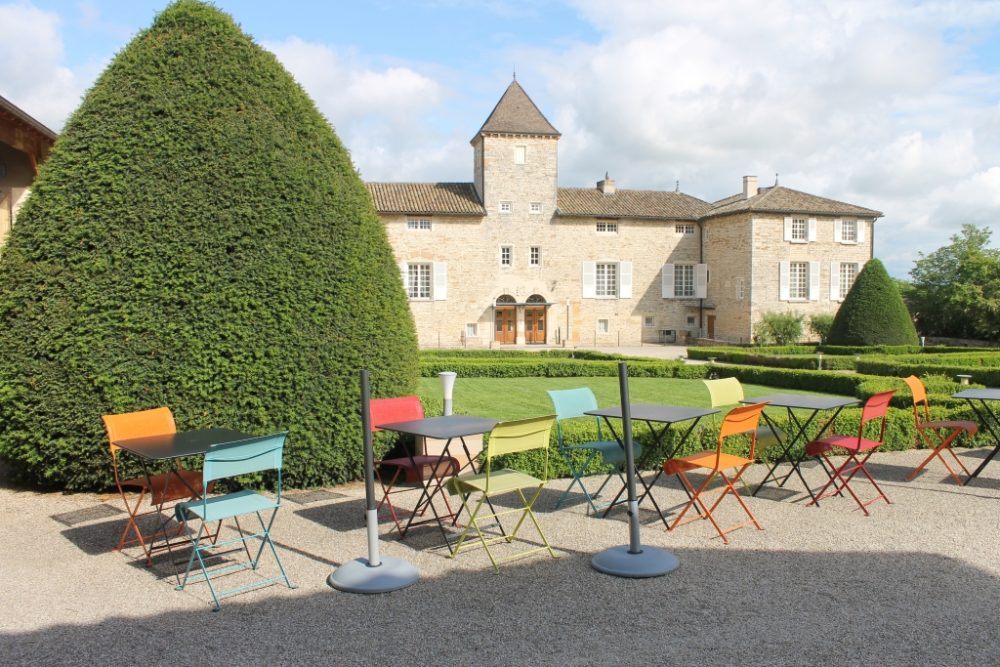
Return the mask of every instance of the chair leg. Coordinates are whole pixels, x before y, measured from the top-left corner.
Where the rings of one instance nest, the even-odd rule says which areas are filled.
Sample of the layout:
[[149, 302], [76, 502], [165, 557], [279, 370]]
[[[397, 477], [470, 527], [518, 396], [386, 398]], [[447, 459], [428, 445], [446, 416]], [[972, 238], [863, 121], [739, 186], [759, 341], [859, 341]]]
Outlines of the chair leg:
[[930, 429], [918, 429], [920, 436], [932, 451], [904, 480], [911, 481], [935, 457], [939, 458], [953, 479], [959, 486], [963, 484], [962, 480], [941, 455], [941, 450], [946, 450], [952, 455], [956, 462], [968, 479], [970, 474], [955, 452], [951, 448], [951, 443], [964, 431], [960, 429], [954, 429], [945, 436], [938, 435], [940, 441], [936, 445], [926, 431]]

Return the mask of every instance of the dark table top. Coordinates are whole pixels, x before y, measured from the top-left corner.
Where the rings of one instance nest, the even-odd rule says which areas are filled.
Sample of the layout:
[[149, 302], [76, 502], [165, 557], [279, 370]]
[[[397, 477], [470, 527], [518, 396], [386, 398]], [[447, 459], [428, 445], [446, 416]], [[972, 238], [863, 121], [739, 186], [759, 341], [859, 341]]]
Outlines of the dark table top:
[[222, 428], [209, 428], [183, 431], [170, 434], [121, 440], [113, 443], [118, 447], [149, 460], [161, 460], [203, 454], [214, 445], [236, 442], [254, 437], [253, 435], [234, 430]]
[[969, 389], [953, 394], [953, 397], [965, 399], [992, 400], [1000, 400], [1000, 388], [987, 388], [983, 389]]
[[[694, 407], [636, 403], [630, 405], [630, 415], [632, 419], [651, 422], [672, 423], [685, 421], [719, 413], [719, 409]], [[622, 418], [622, 406], [587, 411], [585, 414], [603, 417]]]
[[410, 434], [428, 438], [447, 440], [452, 438], [487, 433], [497, 424], [497, 420], [465, 415], [446, 415], [436, 417], [377, 425], [378, 429]]
[[742, 400], [741, 403], [748, 404], [755, 404], [767, 402], [770, 406], [788, 408], [797, 408], [815, 410], [826, 410], [859, 404], [860, 400], [854, 398], [805, 394], [770, 394], [772, 395], [759, 396]]

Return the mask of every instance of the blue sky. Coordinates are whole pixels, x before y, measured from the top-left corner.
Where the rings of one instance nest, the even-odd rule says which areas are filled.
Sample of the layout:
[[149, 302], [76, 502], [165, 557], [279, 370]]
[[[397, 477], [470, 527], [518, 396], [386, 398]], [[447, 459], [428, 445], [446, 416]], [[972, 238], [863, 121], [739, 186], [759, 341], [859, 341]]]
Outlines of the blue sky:
[[[560, 132], [560, 185], [571, 187], [591, 186], [607, 172], [625, 189], [674, 189], [711, 201], [739, 191], [742, 175], [757, 175], [766, 186], [779, 174], [781, 185], [883, 211], [875, 233], [875, 250], [894, 276], [905, 277], [918, 255], [940, 247], [967, 222], [994, 229], [994, 245], [1000, 244], [1000, 0], [915, 2], [904, 0], [702, 0], [694, 3], [645, 0], [433, 0], [345, 2], [222, 0], [215, 3], [282, 61], [316, 102], [350, 150], [363, 179], [398, 181], [469, 181], [472, 169], [470, 140], [507, 86], [512, 73]], [[109, 60], [166, 5], [165, 0], [0, 0], [0, 93], [57, 131]]]

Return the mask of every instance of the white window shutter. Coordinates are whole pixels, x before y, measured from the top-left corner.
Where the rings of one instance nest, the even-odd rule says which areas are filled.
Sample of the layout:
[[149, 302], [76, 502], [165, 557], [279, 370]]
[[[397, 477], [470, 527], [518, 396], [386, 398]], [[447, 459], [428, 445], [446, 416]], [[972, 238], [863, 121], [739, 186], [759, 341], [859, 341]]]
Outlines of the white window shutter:
[[857, 243], [866, 243], [866, 229], [868, 224], [866, 221], [858, 219], [856, 223], [856, 233]]
[[664, 263], [661, 273], [661, 298], [675, 298], [675, 265], [672, 263]]
[[447, 262], [434, 262], [433, 267], [433, 300], [447, 300]]
[[789, 281], [790, 265], [790, 261], [781, 261], [779, 264], [779, 300], [787, 301], [790, 297]]
[[697, 264], [695, 267], [695, 298], [703, 299], [707, 297], [708, 268], [707, 264]]
[[784, 217], [784, 241], [792, 241], [792, 217]]
[[621, 261], [619, 264], [619, 298], [624, 299], [632, 299], [632, 262], [628, 261]]
[[843, 243], [843, 223], [841, 219], [834, 219], [834, 242], [839, 243]]
[[401, 276], [402, 281], [404, 289], [408, 291], [408, 284], [409, 280], [408, 263], [406, 262], [400, 262], [399, 265]]
[[596, 262], [583, 262], [582, 287], [582, 298], [595, 298], [596, 292]]
[[807, 238], [809, 242], [816, 242], [816, 230], [817, 222], [815, 218], [809, 218], [808, 221], [808, 236]]
[[820, 275], [820, 262], [814, 261], [809, 263], [809, 301], [819, 301]]
[[830, 289], [829, 293], [831, 301], [840, 301], [840, 262], [830, 262]]

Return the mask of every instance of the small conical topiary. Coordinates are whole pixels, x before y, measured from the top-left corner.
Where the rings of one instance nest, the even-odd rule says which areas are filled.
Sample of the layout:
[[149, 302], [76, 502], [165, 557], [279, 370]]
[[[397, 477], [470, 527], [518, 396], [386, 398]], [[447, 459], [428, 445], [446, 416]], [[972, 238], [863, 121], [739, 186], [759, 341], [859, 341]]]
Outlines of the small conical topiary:
[[896, 285], [878, 259], [871, 259], [862, 269], [838, 310], [830, 330], [827, 343], [834, 345], [918, 344], [918, 336], [910, 314], [903, 301]]
[[374, 396], [410, 393], [416, 388], [417, 348], [413, 322], [385, 231], [347, 152], [326, 120], [273, 55], [256, 45], [226, 14], [196, 0], [180, 0], [170, 5], [111, 62], [73, 115], [43, 167], [0, 258], [0, 455], [23, 477], [40, 485], [70, 489], [101, 488], [111, 484], [111, 466], [100, 415], [169, 405], [180, 428], [227, 427], [257, 434], [289, 429], [283, 480], [292, 485], [326, 485], [360, 477], [363, 463], [358, 384], [359, 368], [369, 368]]

